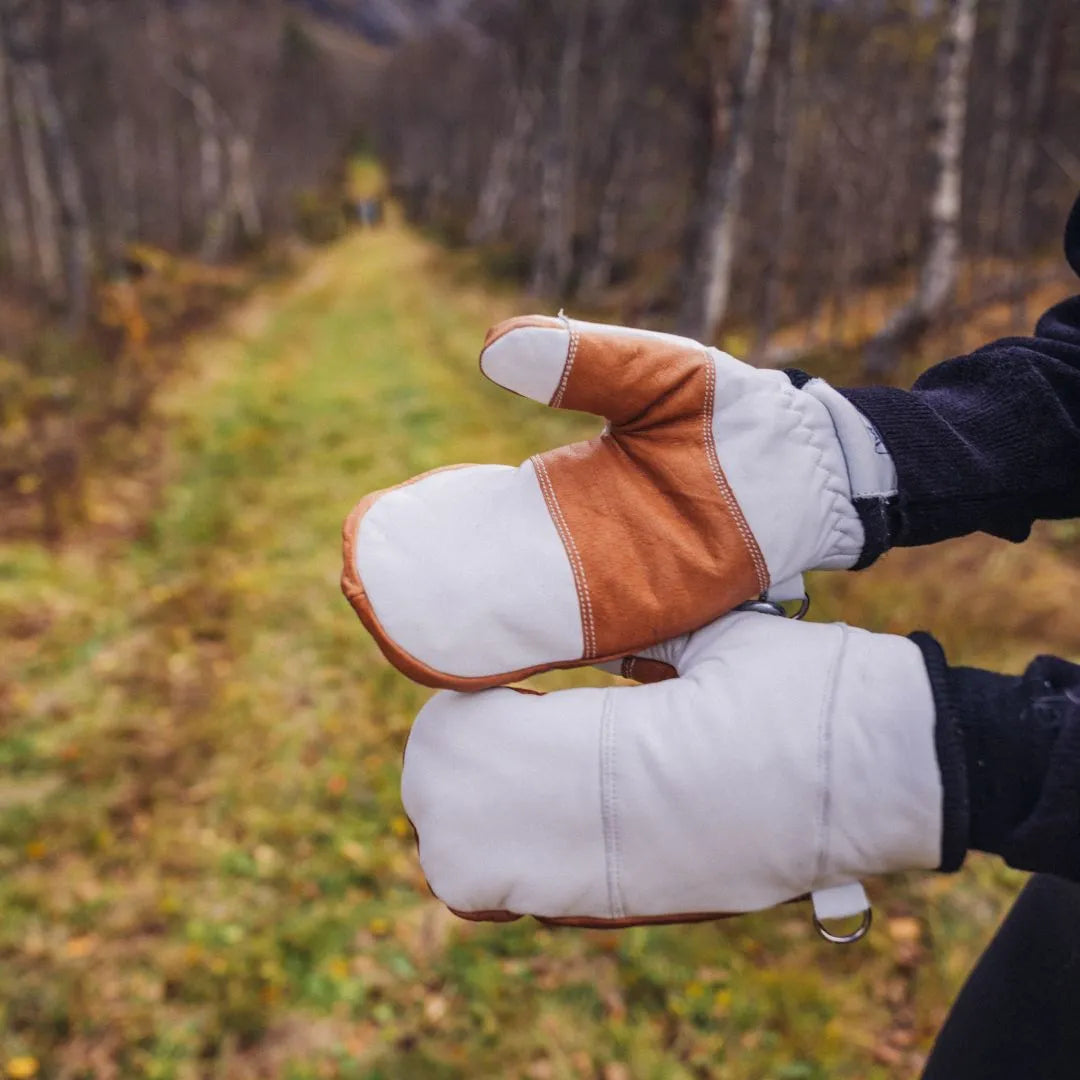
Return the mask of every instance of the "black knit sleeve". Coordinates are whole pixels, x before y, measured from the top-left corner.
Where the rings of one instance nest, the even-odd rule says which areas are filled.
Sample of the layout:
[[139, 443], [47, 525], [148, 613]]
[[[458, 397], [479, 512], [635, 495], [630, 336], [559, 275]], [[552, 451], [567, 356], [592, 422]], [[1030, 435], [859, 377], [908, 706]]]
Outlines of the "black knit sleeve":
[[[1005, 338], [931, 368], [907, 391], [886, 387], [853, 388], [840, 391], [875, 425], [894, 460], [898, 476], [898, 492], [885, 505], [866, 509], [868, 546], [860, 565], [868, 564], [888, 547], [922, 545], [980, 530], [1015, 542], [1026, 538], [1035, 519], [1080, 516], [1080, 299], [1079, 295], [1052, 308], [1039, 321], [1033, 337]], [[1073, 268], [1080, 274], [1080, 199], [1072, 210], [1066, 234], [1066, 253]]]
[[1038, 657], [1021, 676], [1007, 676], [977, 669], [949, 666], [938, 644], [927, 634], [911, 635], [924, 654], [933, 690], [937, 714], [937, 749], [944, 790], [942, 858], [941, 870], [957, 869], [970, 848], [998, 855], [1015, 868], [1052, 874], [1080, 882], [1080, 667], [1055, 657]]

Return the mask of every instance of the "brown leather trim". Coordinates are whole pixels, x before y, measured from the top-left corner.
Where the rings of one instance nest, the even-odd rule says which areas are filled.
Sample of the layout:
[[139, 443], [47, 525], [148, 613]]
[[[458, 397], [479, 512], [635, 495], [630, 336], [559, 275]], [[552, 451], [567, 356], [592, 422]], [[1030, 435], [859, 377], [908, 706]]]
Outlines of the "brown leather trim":
[[489, 328], [486, 333], [482, 351], [486, 349], [508, 333], [518, 329], [529, 327], [566, 328], [566, 324], [560, 319], [556, 317], [531, 314], [527, 315], [517, 316], [504, 320]]
[[463, 464], [435, 469], [392, 487], [370, 493], [353, 508], [343, 524], [343, 570], [341, 580], [342, 591], [386, 659], [403, 674], [422, 685], [437, 689], [449, 689], [467, 692], [501, 686], [547, 671], [569, 669], [622, 658], [626, 650], [620, 649], [608, 655], [588, 659], [580, 658], [536, 665], [512, 671], [476, 677], [459, 676], [433, 668], [401, 648], [387, 633], [375, 614], [354, 563], [356, 540], [362, 519], [374, 503], [385, 494], [417, 482], [436, 473], [471, 466]]
[[[646, 916], [630, 916], [618, 918], [605, 918], [581, 916], [550, 917], [530, 916], [545, 926], [586, 929], [613, 930], [642, 926], [656, 926], [695, 923], [724, 920], [744, 915], [749, 912], [688, 912]], [[455, 915], [468, 921], [506, 923], [525, 917], [521, 914], [501, 909], [467, 912], [452, 908], [447, 908]], [[809, 899], [809, 893], [784, 901], [784, 905], [803, 902]]]
[[499, 909], [470, 912], [463, 911], [447, 906], [449, 911], [456, 916], [466, 921], [502, 923], [517, 921], [525, 916]]
[[674, 667], [666, 662], [639, 656], [627, 656], [623, 661], [621, 673], [622, 677], [636, 681], [643, 684], [655, 683], [677, 677], [678, 673]]

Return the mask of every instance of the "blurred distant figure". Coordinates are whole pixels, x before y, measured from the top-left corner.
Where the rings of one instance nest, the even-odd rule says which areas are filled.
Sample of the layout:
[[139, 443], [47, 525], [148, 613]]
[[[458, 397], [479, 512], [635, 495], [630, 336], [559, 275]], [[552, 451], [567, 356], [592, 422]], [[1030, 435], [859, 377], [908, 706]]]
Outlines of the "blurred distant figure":
[[349, 221], [357, 223], [362, 227], [374, 228], [382, 224], [384, 217], [383, 200], [379, 197], [367, 197], [348, 201], [346, 208], [346, 216]]

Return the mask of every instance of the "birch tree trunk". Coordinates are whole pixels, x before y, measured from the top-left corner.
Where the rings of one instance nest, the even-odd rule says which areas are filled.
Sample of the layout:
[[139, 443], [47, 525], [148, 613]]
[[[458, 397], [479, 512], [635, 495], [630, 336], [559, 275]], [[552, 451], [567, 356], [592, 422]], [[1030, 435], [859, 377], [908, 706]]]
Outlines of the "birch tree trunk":
[[251, 162], [252, 158], [251, 143], [240, 131], [233, 127], [226, 140], [229, 168], [229, 201], [246, 239], [249, 243], [256, 241], [262, 236], [263, 228], [262, 217], [255, 188]]
[[883, 330], [868, 344], [863, 362], [866, 374], [880, 377], [894, 371], [903, 350], [912, 347], [954, 294], [959, 268], [962, 176], [962, 154], [966, 125], [969, 68], [976, 24], [978, 0], [949, 0], [948, 24], [941, 45], [941, 62], [935, 96], [933, 159], [935, 164], [935, 178], [929, 202], [929, 242], [922, 263], [916, 297], [892, 316]]
[[138, 150], [134, 123], [118, 104], [118, 112], [113, 131], [114, 137], [118, 194], [120, 203], [118, 218], [120, 243], [127, 244], [138, 238], [140, 231], [140, 222], [138, 180]]
[[216, 102], [207, 85], [205, 51], [199, 46], [193, 59], [192, 72], [185, 91], [192, 105], [198, 134], [199, 184], [203, 231], [200, 247], [200, 257], [209, 262], [219, 261], [228, 247], [230, 226], [229, 199], [221, 123]]
[[481, 244], [491, 242], [502, 233], [512, 204], [516, 180], [520, 173], [530, 139], [534, 131], [541, 102], [540, 91], [530, 82], [517, 89], [509, 132], [496, 142], [479, 196], [475, 213], [467, 232], [470, 243]]
[[699, 195], [695, 226], [684, 274], [683, 302], [679, 320], [679, 332], [701, 340], [711, 340], [727, 309], [734, 261], [734, 244], [743, 188], [751, 164], [753, 131], [771, 37], [772, 15], [768, 0], [716, 0], [717, 53], [726, 52], [729, 5], [735, 8], [737, 55], [733, 81], [722, 56], [717, 56], [714, 85], [713, 143], [705, 180], [705, 190]]
[[596, 300], [610, 284], [618, 247], [619, 227], [623, 204], [627, 190], [631, 162], [634, 156], [634, 142], [632, 134], [628, 131], [613, 152], [610, 171], [604, 188], [598, 213], [593, 243], [588, 262], [582, 273], [580, 292], [581, 298], [587, 302]]
[[1023, 100], [1021, 129], [1002, 194], [1004, 224], [1002, 237], [1009, 255], [1017, 259], [1023, 250], [1027, 221], [1027, 208], [1035, 159], [1037, 129], [1047, 104], [1050, 80], [1050, 63], [1057, 11], [1057, 0], [1047, 0], [1040, 8], [1040, 18]]
[[57, 222], [57, 210], [42, 143], [42, 135], [32, 93], [20, 64], [13, 69], [11, 82], [13, 111], [21, 148], [30, 209], [30, 215], [38, 273], [37, 278], [49, 299], [59, 303], [64, 297], [63, 264]]
[[[1057, 0], [1047, 0], [1042, 6], [1021, 115], [1021, 129], [1002, 194], [1004, 220], [1000, 236], [1011, 262], [1014, 281], [1019, 276], [1022, 253], [1026, 250], [1033, 172], [1035, 163], [1037, 133], [1049, 100], [1051, 79], [1050, 74], [1052, 47], [1057, 26]], [[1026, 301], [1017, 291], [1014, 302], [1014, 313], [1018, 321], [1027, 321]]]
[[530, 290], [539, 296], [560, 296], [564, 294], [572, 272], [576, 177], [578, 97], [586, 15], [588, 6], [587, 0], [570, 0], [564, 13], [565, 36], [562, 46], [557, 95], [548, 111], [541, 158], [540, 237]]
[[27, 213], [20, 182], [19, 156], [17, 152], [12, 109], [8, 87], [8, 65], [4, 42], [0, 37], [0, 210], [4, 227], [3, 252], [12, 276], [18, 280], [29, 281], [34, 277], [32, 244]]
[[43, 61], [36, 60], [24, 65], [27, 79], [32, 91], [54, 175], [63, 240], [68, 322], [71, 329], [81, 328], [86, 322], [90, 306], [92, 237], [81, 172], [49, 69]]
[[1004, 203], [1008, 181], [1009, 152], [1012, 140], [1018, 100], [1016, 73], [1020, 20], [1023, 7], [1021, 0], [1004, 0], [999, 15], [1000, 19], [995, 50], [995, 77], [992, 104], [992, 131], [987, 153], [986, 166], [979, 208], [979, 226], [989, 250], [996, 250], [1000, 242], [1004, 216]]
[[759, 356], [763, 354], [776, 327], [784, 282], [784, 265], [791, 223], [795, 210], [801, 131], [799, 120], [805, 97], [807, 58], [806, 37], [810, 8], [808, 0], [790, 0], [787, 45], [776, 91], [776, 108], [773, 126], [773, 137], [780, 175], [775, 227], [770, 238], [755, 352]]
[[598, 42], [599, 54], [604, 57], [618, 57], [618, 61], [605, 63], [602, 72], [594, 140], [599, 152], [602, 179], [601, 196], [586, 263], [581, 276], [579, 295], [585, 300], [595, 300], [609, 284], [617, 248], [619, 222], [626, 189], [630, 163], [634, 155], [633, 125], [625, 122], [630, 113], [623, 77], [628, 68], [632, 77], [637, 68], [636, 56], [625, 47], [620, 51], [619, 32], [626, 8], [626, 0], [604, 0], [602, 7], [603, 17]]

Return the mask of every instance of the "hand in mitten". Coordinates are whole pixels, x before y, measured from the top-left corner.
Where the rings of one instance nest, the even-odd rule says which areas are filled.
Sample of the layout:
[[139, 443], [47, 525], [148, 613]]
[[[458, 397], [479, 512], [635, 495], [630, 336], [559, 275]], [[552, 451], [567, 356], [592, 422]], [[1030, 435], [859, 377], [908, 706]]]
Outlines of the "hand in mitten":
[[591, 412], [607, 420], [602, 435], [537, 455], [519, 467], [476, 465], [437, 470], [363, 499], [346, 521], [343, 590], [392, 664], [422, 684], [460, 689], [491, 687], [546, 669], [588, 664], [625, 655], [698, 628], [752, 597], [801, 598], [804, 569], [852, 567], [860, 557], [865, 533], [854, 504], [861, 494], [880, 493], [893, 483], [892, 463], [855, 407], [819, 379], [798, 388], [782, 372], [755, 369], [715, 349], [681, 337], [533, 315], [500, 324], [490, 332], [480, 360], [483, 372], [498, 384], [550, 406]]
[[611, 925], [700, 919], [761, 909], [813, 893], [819, 917], [853, 915], [867, 906], [859, 883], [865, 876], [935, 866], [941, 862], [942, 786], [936, 757], [934, 703], [922, 653], [911, 640], [837, 625], [805, 624], [753, 612], [737, 612], [653, 651], [652, 659], [673, 664], [679, 676], [651, 685], [572, 689], [537, 696], [508, 689], [436, 694], [419, 713], [407, 744], [402, 783], [403, 804], [417, 832], [421, 864], [434, 893], [459, 914], [476, 919], [505, 919], [525, 914], [578, 925]]

